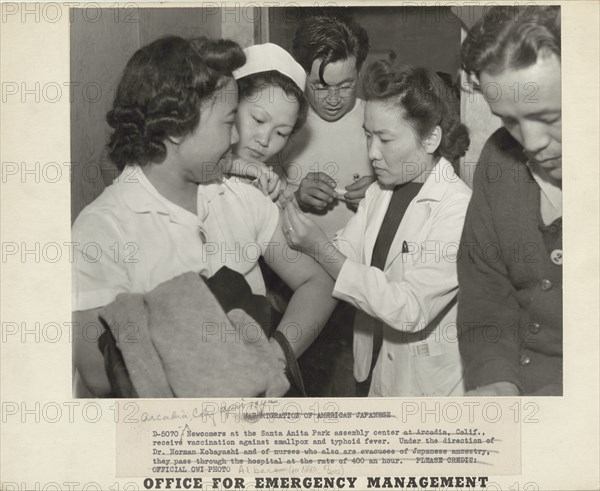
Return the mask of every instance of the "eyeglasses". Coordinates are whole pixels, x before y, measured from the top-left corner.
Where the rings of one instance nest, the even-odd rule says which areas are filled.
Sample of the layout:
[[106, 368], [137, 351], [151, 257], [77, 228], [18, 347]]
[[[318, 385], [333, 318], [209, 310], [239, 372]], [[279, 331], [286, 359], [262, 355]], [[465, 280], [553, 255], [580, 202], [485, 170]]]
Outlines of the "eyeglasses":
[[349, 83], [345, 83], [340, 85], [331, 85], [325, 86], [319, 85], [315, 85], [309, 81], [308, 85], [318, 98], [326, 98], [333, 94], [338, 95], [343, 98], [351, 97], [355, 88], [356, 82]]

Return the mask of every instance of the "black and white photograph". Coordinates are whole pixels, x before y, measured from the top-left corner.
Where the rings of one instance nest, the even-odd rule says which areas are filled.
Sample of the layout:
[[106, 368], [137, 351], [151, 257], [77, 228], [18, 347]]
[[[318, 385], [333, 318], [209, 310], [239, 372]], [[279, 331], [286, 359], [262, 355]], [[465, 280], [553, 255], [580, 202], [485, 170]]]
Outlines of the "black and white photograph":
[[[393, 7], [240, 9], [237, 15], [200, 8], [139, 9], [139, 24], [113, 22], [119, 11], [107, 11], [96, 24], [86, 23], [84, 10], [75, 10], [70, 34], [72, 80], [94, 80], [102, 101], [74, 100], [71, 110], [72, 157], [79, 165], [72, 179], [73, 240], [76, 244], [73, 274], [73, 321], [84, 328], [74, 331], [75, 390], [78, 397], [378, 397], [562, 395], [562, 276], [561, 17], [560, 6], [478, 8], [467, 24], [451, 7]], [[229, 14], [236, 29], [225, 29]]]
[[[600, 3], [584, 0], [565, 2], [308, 2], [0, 2], [2, 248], [0, 489], [10, 491], [185, 489], [239, 490], [386, 489], [561, 491], [599, 489], [600, 373], [599, 255]], [[566, 166], [563, 180], [563, 117]]]

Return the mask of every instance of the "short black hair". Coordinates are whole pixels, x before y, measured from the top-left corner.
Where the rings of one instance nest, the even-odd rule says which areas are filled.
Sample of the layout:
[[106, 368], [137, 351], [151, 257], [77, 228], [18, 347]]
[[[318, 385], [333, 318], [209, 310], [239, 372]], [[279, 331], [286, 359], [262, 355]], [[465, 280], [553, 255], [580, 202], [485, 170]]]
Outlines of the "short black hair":
[[295, 98], [299, 104], [299, 110], [297, 119], [293, 129], [293, 133], [300, 129], [306, 121], [309, 104], [305, 94], [292, 79], [276, 70], [267, 71], [254, 73], [243, 77], [237, 80], [239, 99], [240, 101], [246, 98], [250, 98], [258, 91], [269, 85], [280, 87], [288, 97]]
[[499, 6], [490, 8], [468, 33], [461, 47], [462, 67], [468, 75], [478, 77], [483, 70], [494, 75], [507, 68], [520, 69], [536, 64], [539, 52], [552, 53], [561, 58], [561, 19], [559, 6], [548, 6], [528, 5], [526, 6]]
[[355, 57], [357, 70], [361, 69], [369, 50], [369, 38], [365, 29], [353, 20], [350, 16], [338, 13], [322, 15], [305, 19], [296, 32], [292, 47], [292, 55], [308, 74], [315, 60], [322, 59], [322, 63], [319, 72], [319, 79], [325, 85], [323, 78], [324, 70], [327, 64], [348, 59], [350, 57]]
[[193, 131], [199, 123], [201, 105], [218, 91], [232, 75], [232, 71], [245, 64], [245, 54], [238, 44], [230, 40], [213, 40], [203, 37], [188, 39], [175, 36], [167, 36], [137, 50], [127, 64], [117, 88], [112, 108], [107, 115], [107, 121], [113, 131], [109, 139], [109, 156], [119, 169], [123, 169], [126, 165], [136, 163], [142, 166], [150, 162], [162, 162], [166, 156], [166, 147], [164, 141], [170, 137], [181, 137]]
[[455, 89], [448, 85], [435, 73], [425, 68], [399, 64], [384, 60], [380, 60], [369, 65], [363, 80], [365, 99], [388, 102], [397, 108], [414, 129], [421, 139], [426, 138], [437, 125], [442, 129], [442, 138], [439, 146], [434, 155], [442, 156], [452, 163], [456, 163], [467, 151], [470, 141], [467, 127], [460, 122], [459, 105]]

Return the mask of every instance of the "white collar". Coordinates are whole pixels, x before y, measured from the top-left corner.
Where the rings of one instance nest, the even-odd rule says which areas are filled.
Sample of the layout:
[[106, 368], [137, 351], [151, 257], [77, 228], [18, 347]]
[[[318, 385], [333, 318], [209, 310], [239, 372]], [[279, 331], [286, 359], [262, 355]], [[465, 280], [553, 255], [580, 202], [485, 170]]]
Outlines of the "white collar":
[[122, 188], [122, 196], [128, 207], [137, 213], [155, 212], [169, 215], [170, 219], [175, 222], [198, 225], [198, 219], [202, 224], [206, 219], [209, 212], [208, 203], [216, 196], [224, 193], [224, 186], [220, 182], [198, 185], [198, 214], [196, 215], [176, 205], [160, 194], [147, 177], [140, 166], [136, 164], [126, 166], [122, 173], [112, 183]]
[[424, 201], [441, 201], [446, 192], [449, 184], [460, 180], [451, 163], [443, 157], [441, 157], [433, 169], [427, 172], [427, 176], [420, 191], [415, 198], [417, 202]]
[[[413, 200], [417, 203], [432, 201], [441, 201], [444, 197], [450, 184], [460, 181], [460, 177], [456, 174], [452, 165], [447, 159], [441, 157], [434, 167], [425, 173], [425, 181], [418, 184], [422, 184], [421, 188]], [[384, 186], [378, 184], [384, 193], [388, 195], [390, 200], [395, 186]]]
[[555, 183], [548, 175], [546, 171], [528, 160], [526, 164], [539, 187], [541, 191], [541, 199], [542, 215], [546, 224], [552, 223], [556, 219], [562, 216], [562, 188]]

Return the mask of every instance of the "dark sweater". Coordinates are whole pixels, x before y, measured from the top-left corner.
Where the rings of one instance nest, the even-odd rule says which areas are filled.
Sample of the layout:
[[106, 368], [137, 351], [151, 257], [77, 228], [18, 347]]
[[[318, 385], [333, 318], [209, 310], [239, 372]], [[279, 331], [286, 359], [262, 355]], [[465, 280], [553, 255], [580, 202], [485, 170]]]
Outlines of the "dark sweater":
[[540, 189], [526, 165], [522, 147], [502, 128], [491, 136], [484, 147], [474, 177], [472, 198], [469, 206], [462, 236], [458, 265], [459, 294], [458, 312], [459, 343], [465, 371], [465, 381], [467, 390], [500, 381], [512, 382], [518, 386], [522, 394], [551, 395], [562, 395], [562, 265], [554, 264], [550, 257], [551, 250], [562, 250], [562, 218], [547, 227], [542, 222], [540, 208]]

